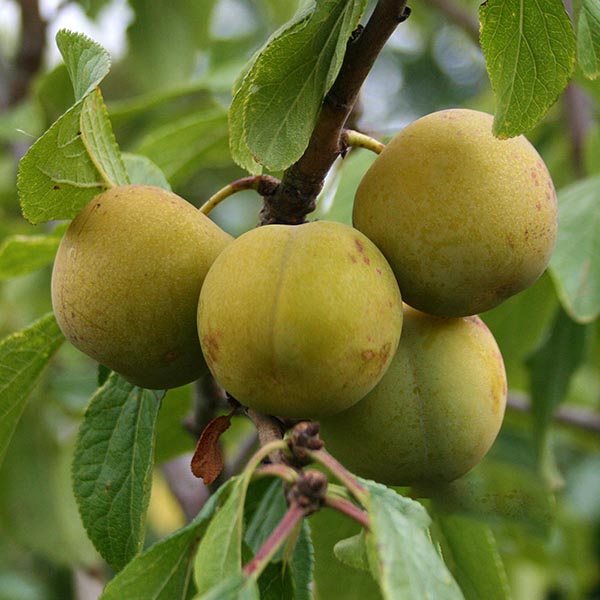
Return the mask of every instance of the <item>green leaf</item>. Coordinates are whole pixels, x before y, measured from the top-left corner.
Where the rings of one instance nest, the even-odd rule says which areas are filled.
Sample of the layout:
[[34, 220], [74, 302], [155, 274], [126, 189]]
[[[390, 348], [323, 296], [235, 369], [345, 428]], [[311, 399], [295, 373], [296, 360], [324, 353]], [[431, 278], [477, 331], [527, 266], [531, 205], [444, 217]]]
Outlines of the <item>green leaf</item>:
[[528, 534], [541, 537], [549, 535], [550, 528], [555, 510], [555, 501], [539, 474], [530, 432], [526, 431], [516, 436], [511, 428], [505, 427], [501, 432], [492, 449], [483, 462], [464, 476], [445, 485], [436, 486], [430, 494], [434, 508], [440, 512], [470, 516], [494, 524], [501, 520], [508, 525], [517, 525], [526, 530]]
[[19, 276], [26, 275], [51, 263], [53, 260], [65, 230], [65, 226], [59, 226], [51, 233], [44, 235], [16, 235], [5, 238], [4, 242], [0, 245], [0, 281]]
[[443, 552], [446, 561], [457, 580], [467, 600], [509, 600], [511, 596], [508, 580], [495, 538], [491, 528], [487, 525], [472, 519], [454, 515], [441, 515], [435, 520], [443, 536]]
[[133, 560], [109, 582], [100, 600], [187, 600], [194, 589], [192, 578], [193, 563], [198, 543], [205, 531], [208, 523], [221, 503], [223, 498], [229, 491], [232, 484], [232, 479], [222, 486], [211, 496], [198, 515], [187, 526], [158, 542]]
[[195, 581], [199, 594], [208, 592], [222, 581], [228, 577], [242, 574], [242, 537], [244, 504], [247, 484], [245, 478], [235, 479], [235, 483], [226, 502], [211, 521], [201, 542], [196, 556], [194, 568]]
[[135, 154], [127, 153], [123, 153], [122, 156], [129, 180], [131, 184], [142, 184], [156, 186], [170, 191], [171, 187], [164, 174], [158, 166], [147, 157]]
[[555, 102], [566, 86], [574, 68], [575, 54], [575, 36], [570, 19], [565, 10], [562, 0], [487, 0], [480, 7], [481, 34], [480, 38], [488, 72], [496, 98], [497, 104], [493, 130], [495, 135], [504, 138], [516, 136], [532, 128]]
[[193, 600], [261, 600], [257, 583], [253, 578], [248, 579], [239, 573], [235, 575], [227, 575], [214, 587], [206, 593], [197, 595]]
[[[259, 586], [261, 593], [261, 599], [293, 598], [297, 600], [310, 600], [311, 596], [310, 589], [314, 566], [314, 558], [308, 523], [304, 519], [297, 537], [292, 536], [275, 555], [263, 573], [259, 576]], [[282, 482], [277, 479], [268, 482], [256, 481], [249, 488], [245, 511], [247, 518], [245, 541], [251, 551], [255, 555], [284, 516], [287, 510]]]
[[[314, 546], [315, 561], [314, 568], [314, 582], [315, 596], [320, 600], [381, 600], [382, 596], [370, 572], [355, 569], [339, 561], [334, 554], [335, 544], [340, 540], [356, 534], [362, 529], [356, 522], [336, 510], [324, 509], [310, 517], [311, 535]], [[342, 587], [339, 582], [344, 582]]]
[[310, 527], [306, 519], [303, 519], [302, 526], [291, 557], [287, 564], [286, 568], [290, 572], [292, 579], [295, 600], [312, 600], [313, 596], [312, 594], [315, 560]]
[[[268, 486], [264, 489], [259, 489], [262, 493], [247, 523], [245, 538], [243, 538], [255, 555], [286, 513], [287, 509], [281, 482], [277, 479], [269, 482]], [[253, 485], [251, 489], [259, 486]]]
[[558, 295], [565, 309], [574, 320], [581, 323], [592, 322], [600, 313], [600, 176], [595, 176], [575, 183], [561, 190], [558, 195], [558, 233], [556, 245], [550, 264], [550, 271], [557, 288]]
[[206, 46], [210, 40], [211, 14], [217, 0], [203, 0], [199, 2], [189, 2], [189, 0], [130, 0], [129, 4], [134, 11], [135, 19], [128, 28], [128, 53], [127, 60], [132, 62], [127, 66], [138, 87], [151, 90], [158, 86], [168, 87], [191, 80], [198, 63], [198, 50]]
[[339, 541], [334, 547], [335, 556], [343, 563], [353, 568], [368, 571], [369, 567], [366, 543], [364, 529], [359, 534]]
[[254, 59], [235, 95], [230, 112], [230, 136], [233, 158], [243, 167], [252, 166], [252, 159], [273, 171], [285, 169], [297, 160], [306, 149], [324, 98], [340, 69], [349, 37], [359, 22], [366, 5], [366, 0], [321, 0], [299, 15], [275, 34]]
[[437, 600], [462, 599], [463, 595], [441, 558], [428, 533], [430, 520], [424, 508], [416, 502], [401, 496], [389, 488], [371, 481], [361, 480], [368, 490], [369, 494], [366, 507], [371, 521], [371, 531], [366, 535], [367, 549], [371, 570], [379, 584], [383, 597], [387, 600], [414, 598]]
[[48, 314], [20, 332], [15, 333], [0, 341], [0, 463], [1, 463], [17, 424], [22, 414], [30, 393], [37, 382], [40, 375], [54, 353], [63, 342], [64, 338], [52, 314]]
[[75, 95], [75, 101], [78, 102], [98, 86], [110, 70], [110, 58], [106, 50], [99, 44], [83, 34], [61, 29], [56, 35], [56, 42], [64, 60], [72, 82]]
[[119, 570], [133, 558], [141, 549], [144, 537], [145, 515], [149, 500], [153, 462], [155, 423], [161, 398], [165, 392], [138, 388], [113, 373], [104, 386], [100, 388], [92, 398], [79, 431], [73, 467], [73, 483], [83, 522], [90, 538], [102, 556], [114, 568]]
[[549, 275], [544, 274], [535, 284], [522, 292], [513, 296], [495, 308], [481, 315], [483, 319], [492, 332], [500, 349], [503, 359], [509, 384], [511, 390], [529, 391], [529, 377], [524, 360], [538, 345], [550, 326], [559, 302], [551, 279]]
[[560, 479], [554, 464], [554, 460], [549, 443], [549, 429], [553, 413], [565, 397], [573, 375], [585, 359], [588, 334], [591, 327], [574, 322], [563, 310], [559, 309], [549, 335], [530, 357], [527, 361], [531, 379], [531, 403], [534, 422], [534, 429], [541, 468], [546, 478], [551, 483]]
[[144, 155], [154, 162], [164, 173], [167, 179], [174, 185], [184, 182], [199, 169], [199, 165], [210, 164], [216, 167], [220, 164], [230, 165], [231, 161], [227, 147], [227, 118], [224, 110], [209, 109], [209, 110], [187, 115], [152, 132], [142, 140], [141, 144], [136, 147], [136, 153]]
[[156, 430], [155, 464], [158, 464], [177, 457], [185, 453], [193, 453], [195, 445], [193, 436], [185, 435], [186, 431], [183, 424], [192, 407], [192, 391], [190, 385], [180, 387], [168, 390], [166, 396], [161, 405], [157, 419]]
[[127, 174], [112, 132], [111, 126], [100, 91], [97, 90], [75, 105], [54, 123], [32, 146], [20, 162], [18, 178], [18, 188], [23, 214], [30, 222], [35, 223], [57, 219], [71, 219], [95, 196], [111, 186], [128, 183]]
[[79, 102], [55, 122], [31, 147], [20, 162], [17, 183], [23, 214], [31, 223], [38, 223], [55, 219], [69, 219], [75, 216], [88, 201], [108, 187], [87, 152], [83, 142], [80, 121], [83, 103]]
[[[35, 395], [19, 423], [0, 470], [0, 527], [2, 540], [13, 539], [23, 549], [47, 565], [43, 572], [53, 565], [60, 565], [64, 568], [77, 568], [88, 569], [98, 565], [100, 559], [87, 537], [79, 516], [77, 506], [70, 483], [70, 469], [73, 452], [74, 421], [61, 414], [49, 400], [48, 388], [44, 386], [44, 391]], [[29, 572], [31, 576], [41, 570], [31, 566]], [[7, 598], [0, 593], [2, 600], [17, 598], [9, 594]], [[7, 560], [2, 560], [2, 567], [6, 567]], [[71, 593], [66, 593], [62, 598], [69, 598]], [[55, 597], [42, 595], [42, 598]]]
[[99, 88], [94, 92], [89, 94], [84, 101], [81, 116], [81, 122], [82, 140], [89, 155], [104, 180], [111, 186], [125, 185], [129, 183], [129, 178], [113, 133], [108, 113]]
[[531, 384], [532, 408], [534, 416], [545, 426], [549, 424], [554, 411], [565, 397], [571, 378], [578, 367], [582, 364], [586, 354], [586, 340], [590, 330], [588, 326], [575, 323], [564, 311], [559, 309], [557, 313], [549, 335], [527, 360], [532, 380]]
[[577, 20], [577, 51], [578, 63], [584, 75], [590, 79], [596, 79], [600, 74], [600, 4], [595, 0], [581, 0], [582, 3], [579, 12]]

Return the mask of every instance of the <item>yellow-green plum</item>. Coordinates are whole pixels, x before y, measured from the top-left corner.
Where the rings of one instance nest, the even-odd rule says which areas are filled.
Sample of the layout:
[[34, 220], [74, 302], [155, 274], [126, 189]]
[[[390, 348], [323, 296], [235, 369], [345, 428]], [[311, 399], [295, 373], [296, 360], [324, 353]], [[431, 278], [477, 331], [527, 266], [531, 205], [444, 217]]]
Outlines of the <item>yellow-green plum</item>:
[[358, 187], [353, 208], [353, 223], [381, 249], [395, 273], [405, 302], [420, 310], [440, 316], [465, 316], [484, 312], [534, 283], [547, 266], [555, 243], [557, 227], [557, 207], [555, 191], [548, 170], [534, 147], [522, 136], [506, 140], [497, 139], [492, 133], [493, 116], [478, 111], [463, 109], [450, 109], [433, 113], [415, 121], [397, 134], [375, 160]]
[[231, 237], [189, 203], [174, 193], [153, 186], [130, 185], [112, 188], [91, 200], [71, 223], [59, 247], [52, 274], [52, 301], [58, 323], [66, 338], [76, 347], [136, 385], [153, 389], [170, 388], [191, 382], [206, 371], [197, 333], [196, 322], [197, 303], [204, 278], [217, 255], [232, 241]]
[[406, 307], [402, 335], [397, 353], [382, 380], [366, 397], [349, 409], [332, 417], [321, 419], [321, 435], [327, 450], [358, 475], [390, 485], [434, 484], [451, 481], [461, 476], [479, 463], [494, 442], [502, 423], [506, 401], [506, 377], [502, 357], [492, 334], [479, 317], [443, 318], [430, 315]]
[[291, 418], [312, 418], [335, 413], [349, 407], [365, 395], [383, 375], [395, 352], [401, 332], [402, 318], [401, 296], [392, 271], [380, 251], [362, 234], [351, 227], [339, 223], [320, 221], [299, 225], [268, 225], [254, 229], [237, 238], [215, 261], [204, 282], [198, 308], [198, 328], [202, 347], [208, 366], [218, 382], [241, 403], [261, 412]]

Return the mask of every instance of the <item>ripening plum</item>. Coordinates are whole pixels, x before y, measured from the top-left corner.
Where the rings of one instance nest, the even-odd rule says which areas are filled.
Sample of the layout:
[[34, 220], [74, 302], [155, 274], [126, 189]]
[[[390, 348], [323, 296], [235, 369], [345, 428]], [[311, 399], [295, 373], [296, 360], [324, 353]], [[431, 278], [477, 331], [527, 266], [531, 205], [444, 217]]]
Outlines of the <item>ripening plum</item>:
[[358, 475], [390, 485], [434, 484], [451, 481], [464, 474], [480, 462], [495, 440], [502, 422], [506, 403], [506, 377], [502, 357], [492, 334], [479, 317], [440, 318], [405, 307], [403, 330], [397, 353], [384, 377], [365, 398], [349, 409], [332, 417], [321, 419], [321, 435], [327, 450]]
[[206, 371], [196, 330], [196, 311], [201, 285], [211, 264], [232, 238], [184, 199], [164, 189], [142, 185], [129, 185], [110, 189], [91, 200], [70, 225], [59, 247], [52, 275], [52, 301], [58, 323], [66, 338], [75, 346], [102, 364], [112, 369], [134, 384], [148, 388], [165, 389], [189, 383]]
[[198, 325], [201, 344], [208, 366], [218, 382], [241, 403], [264, 413], [291, 418], [312, 418], [338, 412], [352, 405], [365, 395], [385, 373], [397, 346], [402, 326], [401, 296], [391, 269], [378, 249], [362, 234], [349, 226], [338, 223], [321, 221], [298, 225], [268, 225], [251, 230], [238, 238], [218, 257], [207, 276], [202, 289], [198, 309]]
[[394, 137], [368, 170], [357, 189], [353, 211], [353, 224], [372, 240], [385, 255], [396, 275], [405, 302], [420, 310], [440, 316], [466, 316], [486, 311], [534, 283], [547, 266], [555, 243], [557, 228], [557, 205], [554, 187], [547, 169], [534, 147], [522, 136], [502, 141], [492, 134], [493, 117], [485, 113], [463, 109], [451, 109], [432, 113], [412, 123]]

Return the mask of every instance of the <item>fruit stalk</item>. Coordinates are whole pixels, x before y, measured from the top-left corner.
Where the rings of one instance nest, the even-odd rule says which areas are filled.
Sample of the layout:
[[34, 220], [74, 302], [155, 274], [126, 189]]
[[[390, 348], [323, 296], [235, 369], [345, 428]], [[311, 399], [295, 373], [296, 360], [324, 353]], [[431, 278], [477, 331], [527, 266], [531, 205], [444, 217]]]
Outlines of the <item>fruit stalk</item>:
[[256, 555], [244, 568], [244, 574], [248, 577], [252, 576], [256, 573], [260, 574], [273, 556], [290, 535], [296, 526], [304, 516], [304, 510], [299, 504], [293, 503], [275, 529], [264, 543]]

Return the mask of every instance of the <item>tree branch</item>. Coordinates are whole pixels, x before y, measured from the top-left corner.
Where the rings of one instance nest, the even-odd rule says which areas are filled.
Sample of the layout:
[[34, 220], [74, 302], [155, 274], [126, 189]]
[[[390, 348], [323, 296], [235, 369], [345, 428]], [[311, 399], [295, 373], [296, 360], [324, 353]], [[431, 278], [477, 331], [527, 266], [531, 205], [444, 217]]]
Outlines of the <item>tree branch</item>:
[[[562, 425], [571, 427], [591, 433], [600, 434], [600, 415], [591, 411], [570, 406], [560, 406], [553, 416], [555, 421]], [[523, 396], [512, 394], [507, 398], [507, 408], [519, 412], [530, 412], [531, 408], [529, 400]]]
[[8, 106], [16, 104], [26, 96], [33, 76], [38, 72], [42, 63], [45, 44], [46, 24], [41, 16], [37, 0], [19, 0], [21, 12], [21, 39], [15, 62], [15, 69], [13, 73], [8, 98]]
[[261, 214], [261, 224], [278, 223], [298, 224], [304, 221], [306, 214], [314, 210], [316, 199], [322, 188], [325, 177], [336, 159], [344, 149], [339, 137], [357, 99], [361, 87], [381, 50], [399, 23], [408, 17], [407, 0], [379, 0], [366, 26], [349, 41], [346, 53], [337, 78], [326, 96], [306, 151], [299, 160], [285, 171], [281, 182], [274, 194], [264, 197], [264, 205]]

